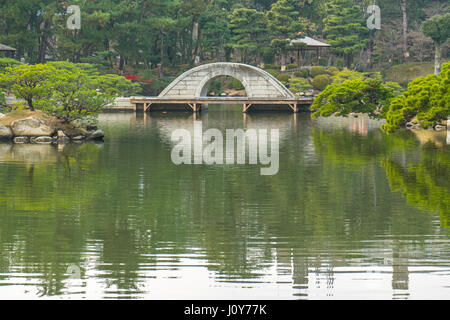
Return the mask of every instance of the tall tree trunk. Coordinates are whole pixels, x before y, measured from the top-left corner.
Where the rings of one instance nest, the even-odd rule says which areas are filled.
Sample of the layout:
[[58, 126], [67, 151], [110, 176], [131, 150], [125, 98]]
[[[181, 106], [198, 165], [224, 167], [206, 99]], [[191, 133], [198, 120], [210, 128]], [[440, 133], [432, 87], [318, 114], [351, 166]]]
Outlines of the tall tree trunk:
[[440, 74], [441, 70], [441, 46], [439, 43], [435, 43], [435, 74], [438, 75]]
[[407, 38], [407, 26], [408, 28], [407, 13], [406, 9], [407, 7], [407, 1], [409, 0], [401, 0], [400, 7], [401, 7], [402, 15], [402, 30], [403, 30], [402, 35], [403, 51], [404, 57], [406, 60], [409, 56]]
[[124, 66], [125, 62], [123, 57], [124, 56], [120, 55], [119, 62], [119, 72], [122, 76], [123, 74]]
[[191, 68], [194, 64], [196, 59], [196, 56], [200, 53], [198, 52], [199, 46], [199, 26], [198, 22], [194, 22], [193, 24], [192, 39], [192, 52], [190, 64]]
[[160, 63], [158, 67], [159, 67], [159, 75], [161, 78], [164, 77], [163, 67], [164, 57], [164, 34], [162, 30], [161, 31], [161, 40], [160, 57]]
[[371, 69], [373, 65], [372, 60], [373, 51], [374, 43], [374, 33], [372, 32], [370, 32], [370, 40], [368, 45], [367, 58], [367, 66], [370, 70]]
[[45, 20], [43, 23], [43, 27], [42, 34], [40, 41], [39, 52], [39, 62], [41, 63], [45, 63], [45, 57], [47, 49], [47, 42], [48, 36], [47, 31], [50, 26], [50, 24], [49, 20]]

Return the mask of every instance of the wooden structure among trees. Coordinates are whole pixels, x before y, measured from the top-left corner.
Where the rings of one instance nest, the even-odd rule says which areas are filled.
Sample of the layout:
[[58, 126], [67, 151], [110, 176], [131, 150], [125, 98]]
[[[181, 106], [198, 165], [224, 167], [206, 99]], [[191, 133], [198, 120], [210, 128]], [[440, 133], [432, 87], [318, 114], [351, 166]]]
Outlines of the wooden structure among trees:
[[16, 51], [16, 49], [3, 44], [0, 44], [0, 53], [6, 52], [5, 53], [7, 54], [3, 54], [4, 56], [13, 58]]
[[330, 48], [331, 45], [309, 37], [294, 39], [290, 41], [289, 51], [297, 51], [297, 63], [300, 67], [303, 63], [303, 51], [314, 50], [316, 51], [316, 63], [318, 66], [319, 62], [320, 50], [324, 48]]

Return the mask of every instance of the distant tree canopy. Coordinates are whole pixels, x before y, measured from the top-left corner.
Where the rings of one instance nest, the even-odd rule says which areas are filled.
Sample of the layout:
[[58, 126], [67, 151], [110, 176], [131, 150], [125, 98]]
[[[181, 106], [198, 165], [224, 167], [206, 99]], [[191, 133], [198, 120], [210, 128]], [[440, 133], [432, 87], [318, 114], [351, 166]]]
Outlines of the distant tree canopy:
[[[368, 17], [365, 9], [374, 2], [367, 0], [149, 0], [100, 0], [94, 1], [76, 0], [70, 1], [70, 5], [79, 5], [81, 12], [81, 30], [71, 30], [67, 29], [67, 21], [72, 14], [67, 12], [68, 1], [39, 0], [0, 1], [0, 42], [16, 48], [16, 58], [24, 57], [27, 63], [44, 63], [49, 60], [60, 60], [95, 64], [103, 69], [136, 70], [155, 68], [159, 63], [164, 67], [182, 65], [193, 65], [198, 55], [203, 60], [231, 60], [256, 64], [267, 58], [266, 63], [272, 63], [273, 49], [284, 60], [289, 39], [301, 37], [305, 35], [321, 39], [333, 45], [333, 62], [348, 66], [365, 66], [370, 52], [371, 61], [381, 66], [388, 63], [402, 63], [408, 60], [420, 61], [433, 57], [433, 43], [421, 33], [420, 24], [432, 15], [449, 13], [449, 2], [436, 0], [402, 0], [403, 7], [395, 0], [376, 0], [382, 11], [382, 30], [370, 33], [365, 22]], [[401, 52], [405, 42], [411, 57], [405, 58]], [[424, 31], [428, 36], [433, 28], [424, 26]], [[447, 52], [447, 45], [441, 43], [443, 53]], [[398, 31], [405, 25], [406, 34]], [[160, 67], [162, 77], [166, 70]], [[437, 38], [432, 36], [434, 43]]]

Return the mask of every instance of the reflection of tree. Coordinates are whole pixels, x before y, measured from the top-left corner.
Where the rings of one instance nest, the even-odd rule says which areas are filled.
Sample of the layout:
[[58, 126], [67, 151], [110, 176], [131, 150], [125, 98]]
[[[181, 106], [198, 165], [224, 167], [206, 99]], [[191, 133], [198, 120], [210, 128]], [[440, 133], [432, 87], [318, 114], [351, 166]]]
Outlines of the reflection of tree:
[[[100, 180], [108, 179], [96, 163], [100, 148], [96, 145], [91, 143], [82, 145], [68, 145], [60, 152], [55, 146], [33, 146], [29, 149], [24, 146], [15, 146], [4, 156], [19, 160], [20, 164], [0, 164], [0, 249], [7, 244], [14, 244], [14, 250], [2, 249], [2, 258], [7, 254], [9, 258], [0, 260], [0, 271], [7, 274], [9, 268], [13, 268], [15, 263], [20, 263], [24, 272], [43, 274], [39, 291], [41, 295], [59, 294], [63, 286], [62, 281], [66, 278], [65, 273], [69, 264], [80, 262], [80, 254], [84, 245], [85, 225], [80, 223], [84, 210], [97, 195], [94, 186]], [[44, 160], [40, 157], [27, 156], [28, 151], [31, 155], [46, 154]]]
[[435, 211], [440, 213], [442, 226], [449, 227], [450, 201], [450, 186], [448, 182], [450, 178], [450, 158], [448, 153], [441, 152], [432, 148], [422, 148], [420, 161], [409, 163], [406, 167], [402, 166], [392, 159], [386, 159], [382, 161], [382, 165], [385, 169], [391, 188], [395, 192], [401, 192], [408, 202], [416, 205], [423, 210], [430, 211]]

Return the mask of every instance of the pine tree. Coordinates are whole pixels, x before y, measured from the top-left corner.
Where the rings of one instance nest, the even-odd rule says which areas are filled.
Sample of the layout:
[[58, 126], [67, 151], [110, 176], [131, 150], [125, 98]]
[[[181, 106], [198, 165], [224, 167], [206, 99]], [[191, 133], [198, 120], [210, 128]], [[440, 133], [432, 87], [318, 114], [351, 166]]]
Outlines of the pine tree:
[[323, 32], [328, 43], [332, 45], [332, 50], [337, 54], [345, 57], [347, 66], [350, 67], [352, 63], [354, 53], [357, 51], [365, 48], [368, 41], [368, 34], [369, 30], [365, 24], [365, 21], [362, 8], [358, 5], [352, 5], [352, 0], [330, 0], [326, 5], [326, 16], [323, 20], [324, 28]]
[[239, 51], [241, 55], [241, 61], [247, 62], [249, 53], [253, 54], [256, 52], [259, 58], [262, 51], [262, 47], [266, 39], [266, 21], [264, 13], [261, 12], [254, 9], [239, 8], [234, 10], [230, 18], [231, 41], [231, 46]]
[[282, 56], [282, 65], [285, 66], [285, 56], [291, 39], [298, 38], [298, 34], [304, 30], [304, 26], [299, 19], [299, 13], [296, 6], [296, 1], [292, 0], [279, 0], [271, 6], [271, 10], [267, 11], [268, 25], [268, 29], [270, 30], [272, 38], [271, 46], [275, 47]]

